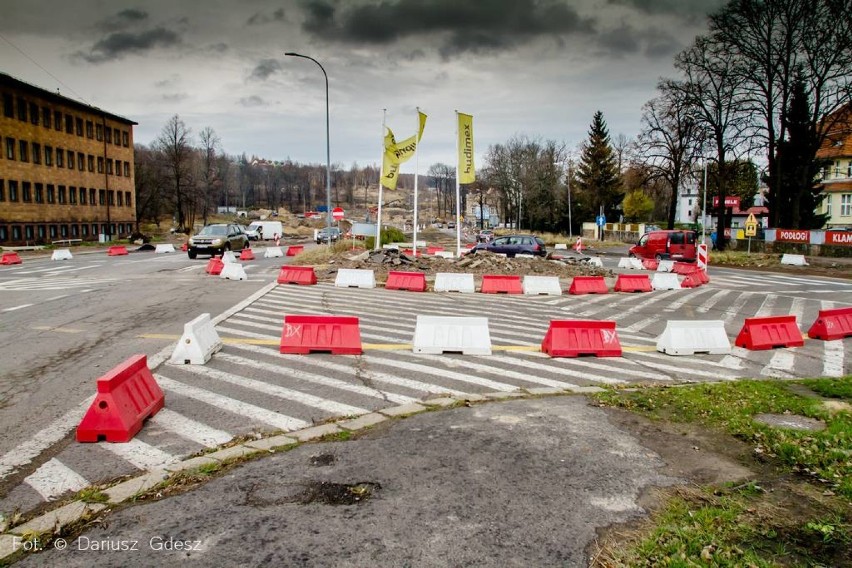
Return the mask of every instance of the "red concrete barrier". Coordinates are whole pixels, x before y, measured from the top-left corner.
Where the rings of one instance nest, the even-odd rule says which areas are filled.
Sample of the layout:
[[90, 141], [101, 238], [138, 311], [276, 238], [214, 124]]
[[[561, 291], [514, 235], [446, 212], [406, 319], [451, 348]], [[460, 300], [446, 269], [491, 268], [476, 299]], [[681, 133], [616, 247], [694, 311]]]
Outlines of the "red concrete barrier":
[[427, 246], [427, 254], [429, 255], [433, 255], [437, 252], [444, 252], [444, 247], [433, 246], [429, 246], [428, 248]]
[[483, 275], [482, 280], [481, 293], [491, 293], [522, 294], [523, 290], [520, 275]]
[[708, 276], [706, 271], [702, 269], [696, 269], [693, 274], [697, 277], [701, 284], [706, 284], [710, 282], [709, 276]]
[[358, 355], [363, 353], [360, 335], [359, 318], [348, 316], [330, 316], [286, 315], [284, 321], [279, 351], [283, 354], [307, 354], [313, 352], [327, 352], [337, 355]]
[[696, 265], [691, 263], [679, 262], [675, 262], [671, 272], [681, 275], [685, 275], [691, 272], [696, 269]]
[[541, 346], [541, 351], [547, 353], [552, 357], [577, 357], [585, 355], [591, 355], [601, 357], [619, 357], [623, 354], [614, 321], [552, 320]]
[[277, 280], [277, 284], [286, 284], [313, 285], [317, 284], [317, 279], [313, 266], [308, 266], [304, 267], [298, 266], [283, 265], [280, 270]]
[[7, 265], [22, 264], [22, 261], [20, 257], [17, 252], [5, 252], [0, 259], [0, 265]]
[[386, 289], [413, 291], [418, 292], [425, 292], [427, 287], [424, 273], [414, 272], [390, 271], [385, 286]]
[[188, 243], [183, 243], [183, 244], [181, 247], [181, 251], [183, 252], [187, 252], [188, 250]]
[[305, 246], [301, 245], [292, 245], [288, 247], [288, 248], [286, 256], [295, 256], [303, 252]]
[[246, 248], [241, 251], [241, 253], [239, 259], [241, 261], [255, 260], [255, 256], [253, 252], [250, 248]]
[[796, 322], [796, 317], [792, 315], [754, 318], [747, 318], [735, 341], [736, 346], [752, 350], [765, 350], [780, 347], [798, 347], [804, 345], [804, 340]]
[[129, 442], [141, 429], [144, 421], [157, 413], [164, 405], [164, 394], [148, 368], [146, 355], [140, 354], [132, 357], [97, 380], [97, 394], [95, 399], [77, 428], [76, 435], [77, 442]]
[[656, 271], [660, 263], [655, 259], [643, 259], [642, 264], [644, 269], [649, 270]]
[[616, 283], [614, 287], [614, 291], [619, 292], [651, 292], [652, 290], [651, 283], [648, 274], [619, 274]]
[[108, 256], [119, 256], [128, 255], [128, 251], [124, 245], [113, 245], [108, 248]]
[[703, 271], [694, 271], [694, 272], [687, 274], [683, 281], [681, 283], [681, 288], [692, 288], [699, 287], [702, 283], [697, 273]]
[[841, 339], [852, 336], [852, 307], [825, 310], [820, 310], [817, 319], [808, 331], [808, 336], [813, 339], [832, 340]]
[[213, 256], [209, 260], [205, 270], [206, 273], [212, 275], [220, 275], [224, 266], [223, 260], [219, 257]]
[[606, 294], [609, 292], [604, 277], [600, 276], [579, 276], [574, 277], [568, 291], [569, 294], [579, 295], [584, 294]]

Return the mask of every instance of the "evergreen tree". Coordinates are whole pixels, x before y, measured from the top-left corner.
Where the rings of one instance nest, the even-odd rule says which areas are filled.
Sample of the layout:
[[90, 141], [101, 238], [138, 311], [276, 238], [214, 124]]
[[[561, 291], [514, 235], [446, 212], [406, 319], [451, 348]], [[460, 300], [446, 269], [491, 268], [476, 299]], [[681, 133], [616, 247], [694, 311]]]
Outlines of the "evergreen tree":
[[611, 144], [606, 123], [603, 118], [602, 112], [598, 111], [594, 116], [589, 133], [589, 139], [584, 145], [577, 173], [577, 189], [580, 194], [578, 197], [585, 215], [597, 215], [603, 205], [604, 214], [610, 222], [617, 219], [624, 196], [616, 159]]

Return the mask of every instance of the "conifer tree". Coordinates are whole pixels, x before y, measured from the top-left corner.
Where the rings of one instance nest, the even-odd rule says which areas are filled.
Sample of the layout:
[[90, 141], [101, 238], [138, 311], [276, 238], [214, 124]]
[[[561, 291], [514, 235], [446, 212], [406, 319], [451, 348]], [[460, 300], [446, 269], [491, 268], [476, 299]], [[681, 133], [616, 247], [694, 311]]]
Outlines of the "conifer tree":
[[586, 209], [585, 214], [598, 215], [602, 205], [604, 213], [609, 221], [617, 221], [619, 209], [624, 198], [620, 175], [608, 132], [607, 126], [601, 111], [596, 111], [589, 132], [589, 139], [584, 145], [577, 173], [577, 188], [580, 193], [580, 199]]

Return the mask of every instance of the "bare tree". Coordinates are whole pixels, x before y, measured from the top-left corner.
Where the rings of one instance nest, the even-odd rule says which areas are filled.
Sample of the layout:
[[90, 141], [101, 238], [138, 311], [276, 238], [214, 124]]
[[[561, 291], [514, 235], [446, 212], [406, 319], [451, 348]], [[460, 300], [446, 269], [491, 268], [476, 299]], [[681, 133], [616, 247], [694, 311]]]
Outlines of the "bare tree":
[[202, 193], [201, 197], [202, 219], [203, 224], [207, 225], [208, 215], [213, 204], [217, 193], [217, 189], [221, 184], [219, 169], [219, 161], [217, 158], [217, 152], [221, 142], [219, 138], [211, 127], [206, 127], [199, 133], [201, 159], [200, 178]]
[[192, 180], [191, 167], [192, 148], [190, 137], [191, 131], [179, 117], [176, 113], [168, 121], [153, 144], [161, 154], [165, 171], [171, 184], [171, 198], [174, 204], [177, 220], [178, 230], [186, 232], [192, 229], [186, 225], [186, 210], [191, 197]]

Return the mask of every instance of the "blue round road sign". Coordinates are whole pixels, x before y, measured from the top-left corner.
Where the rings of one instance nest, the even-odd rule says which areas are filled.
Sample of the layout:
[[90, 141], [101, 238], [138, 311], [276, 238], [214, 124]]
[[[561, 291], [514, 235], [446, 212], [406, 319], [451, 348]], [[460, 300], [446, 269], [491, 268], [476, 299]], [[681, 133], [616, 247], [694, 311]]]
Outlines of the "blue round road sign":
[[604, 216], [599, 214], [596, 218], [596, 222], [597, 226], [601, 227], [605, 225], [606, 224], [606, 220]]

